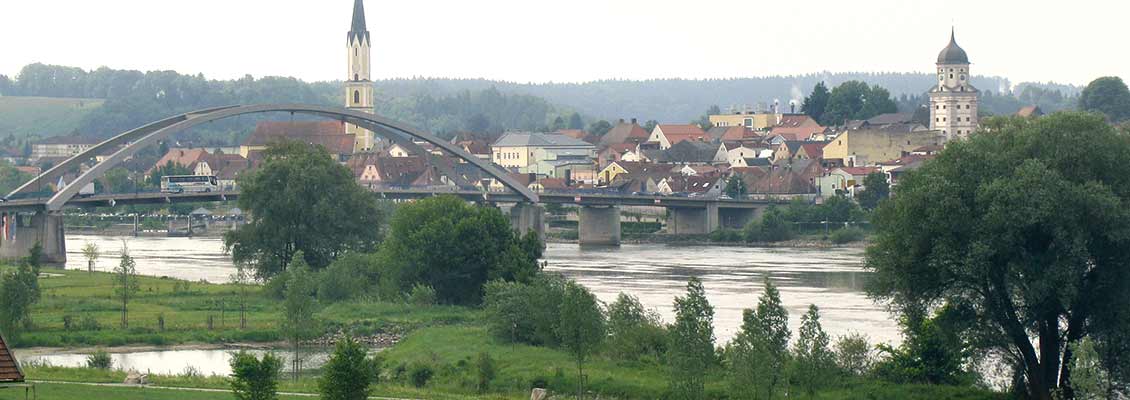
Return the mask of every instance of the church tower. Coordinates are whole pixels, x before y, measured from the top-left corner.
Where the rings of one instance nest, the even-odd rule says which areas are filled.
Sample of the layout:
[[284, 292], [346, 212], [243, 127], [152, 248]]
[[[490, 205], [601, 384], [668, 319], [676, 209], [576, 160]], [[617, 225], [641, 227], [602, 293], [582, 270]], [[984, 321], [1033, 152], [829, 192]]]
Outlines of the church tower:
[[[374, 114], [374, 108], [373, 87], [370, 74], [370, 51], [371, 45], [370, 34], [366, 26], [366, 19], [362, 0], [355, 0], [353, 12], [351, 29], [348, 33], [347, 43], [348, 49], [348, 75], [345, 83], [346, 107], [351, 110]], [[346, 133], [355, 135], [354, 153], [372, 151], [374, 144], [374, 133], [351, 124], [346, 124]]]
[[957, 138], [967, 138], [978, 126], [978, 109], [979, 91], [970, 84], [970, 63], [966, 53], [956, 42], [952, 29], [950, 43], [940, 53], [936, 62], [938, 82], [929, 92], [931, 117], [930, 128], [939, 132], [941, 141], [945, 142]]

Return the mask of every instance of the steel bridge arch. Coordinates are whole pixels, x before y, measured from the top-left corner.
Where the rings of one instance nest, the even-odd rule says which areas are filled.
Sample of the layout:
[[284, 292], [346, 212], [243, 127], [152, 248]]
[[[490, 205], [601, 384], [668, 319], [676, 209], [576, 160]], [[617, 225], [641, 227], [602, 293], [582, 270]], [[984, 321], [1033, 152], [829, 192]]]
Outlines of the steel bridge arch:
[[[410, 139], [421, 139], [479, 168], [531, 203], [537, 203], [539, 196], [490, 162], [482, 160], [431, 134], [402, 123], [372, 114], [334, 107], [299, 104], [266, 104], [258, 105], [218, 107], [195, 111], [171, 117], [122, 133], [62, 162], [13, 191], [8, 197], [27, 192], [57, 177], [108, 150], [124, 145], [108, 157], [80, 175], [62, 189], [52, 195], [45, 205], [46, 211], [58, 211], [86, 185], [92, 182], [142, 149], [155, 144], [173, 134], [205, 123], [241, 115], [271, 112], [286, 112], [331, 118], [362, 127], [417, 152], [423, 150]], [[458, 175], [445, 168], [445, 172], [453, 179], [460, 179]], [[421, 156], [429, 156], [426, 151]]]

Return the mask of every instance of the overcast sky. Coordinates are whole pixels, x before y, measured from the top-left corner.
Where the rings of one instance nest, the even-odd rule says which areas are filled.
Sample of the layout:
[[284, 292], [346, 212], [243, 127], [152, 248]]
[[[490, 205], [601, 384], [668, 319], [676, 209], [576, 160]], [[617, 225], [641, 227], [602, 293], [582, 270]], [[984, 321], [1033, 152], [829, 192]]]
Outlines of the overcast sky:
[[[614, 78], [720, 78], [794, 74], [824, 71], [930, 72], [939, 50], [947, 43], [951, 24], [956, 25], [958, 43], [969, 52], [975, 74], [1000, 75], [1019, 81], [1052, 81], [1083, 84], [1100, 75], [1130, 76], [1130, 54], [1124, 47], [1130, 3], [1125, 0], [1023, 1], [971, 0], [705, 0], [683, 1], [651, 0], [367, 0], [365, 5], [373, 41], [373, 78], [426, 77], [492, 78], [520, 82], [574, 82]], [[0, 74], [15, 75], [23, 65], [36, 62], [93, 68], [101, 66], [143, 70], [168, 69], [222, 79], [244, 76], [292, 76], [307, 80], [344, 79], [346, 31], [349, 27], [353, 0], [0, 0]]]

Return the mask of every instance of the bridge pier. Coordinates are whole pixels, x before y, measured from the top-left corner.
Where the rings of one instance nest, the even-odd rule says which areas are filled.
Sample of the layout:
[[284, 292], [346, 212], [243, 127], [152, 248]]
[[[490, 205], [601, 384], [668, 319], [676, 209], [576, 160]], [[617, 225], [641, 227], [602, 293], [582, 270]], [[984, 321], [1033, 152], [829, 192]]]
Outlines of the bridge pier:
[[42, 263], [46, 265], [63, 266], [66, 261], [66, 252], [63, 216], [61, 214], [38, 211], [34, 215], [5, 214], [4, 219], [5, 229], [2, 231], [8, 235], [0, 238], [0, 259], [7, 261], [15, 261], [27, 256], [37, 242], [41, 245], [43, 252]]
[[602, 207], [582, 206], [579, 213], [578, 236], [580, 245], [620, 246], [621, 236], [620, 206], [614, 206]]
[[719, 208], [719, 220], [722, 228], [731, 229], [743, 229], [746, 225], [760, 217], [763, 212], [761, 208]]
[[525, 203], [516, 203], [510, 210], [510, 219], [512, 228], [523, 236], [532, 231], [536, 233], [540, 239], [544, 242], [545, 236], [545, 214], [544, 207], [540, 205]]
[[719, 217], [719, 210], [718, 203], [707, 203], [705, 208], [681, 208], [671, 207], [668, 215], [667, 226], [667, 232], [670, 234], [687, 235], [697, 235], [708, 234], [720, 228]]

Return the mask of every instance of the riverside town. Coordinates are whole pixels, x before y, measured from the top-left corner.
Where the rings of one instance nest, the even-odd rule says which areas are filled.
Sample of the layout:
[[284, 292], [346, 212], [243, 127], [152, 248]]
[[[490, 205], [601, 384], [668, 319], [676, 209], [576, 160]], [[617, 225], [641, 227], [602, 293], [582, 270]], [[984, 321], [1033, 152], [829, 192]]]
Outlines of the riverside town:
[[0, 183], [0, 400], [596, 399], [1130, 400], [1130, 88], [1130, 56], [1114, 49], [1130, 4], [1090, 0], [1064, 5], [1043, 0], [927, 3], [884, 0], [787, 2], [587, 0], [560, 3], [501, 0], [396, 2], [379, 0], [191, 2], [9, 0], [0, 8]]

